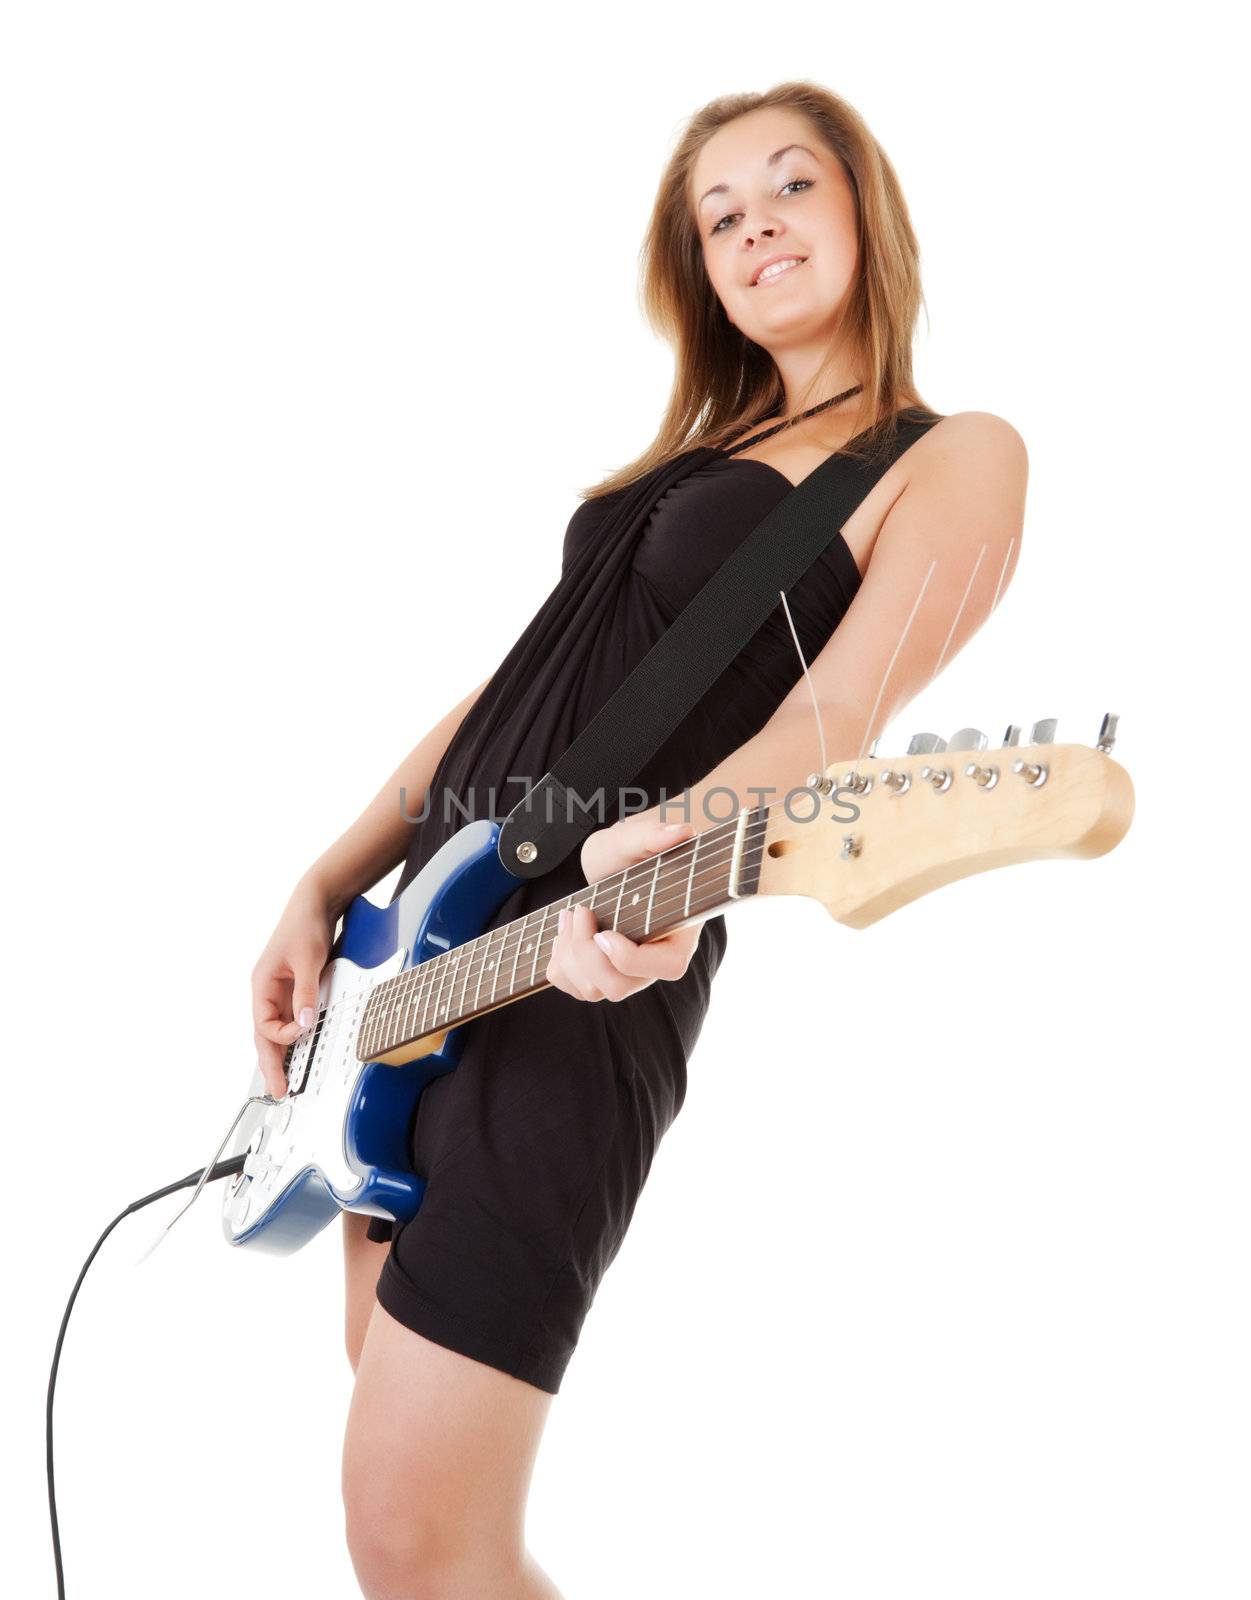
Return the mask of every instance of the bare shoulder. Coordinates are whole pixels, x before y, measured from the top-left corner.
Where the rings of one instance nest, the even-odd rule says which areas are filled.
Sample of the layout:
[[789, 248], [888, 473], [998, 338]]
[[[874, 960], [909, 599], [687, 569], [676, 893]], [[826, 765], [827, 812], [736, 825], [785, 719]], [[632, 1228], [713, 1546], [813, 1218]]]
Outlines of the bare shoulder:
[[923, 442], [927, 448], [918, 454], [917, 467], [943, 478], [954, 472], [974, 472], [985, 487], [996, 481], [1006, 488], [1023, 487], [1028, 474], [1028, 456], [1022, 436], [1008, 421], [992, 413], [981, 411], [965, 411], [945, 416], [928, 431]]
[[921, 548], [933, 555], [965, 557], [985, 545], [1019, 552], [1024, 525], [1028, 463], [1024, 444], [1017, 430], [1002, 418], [987, 412], [961, 412], [942, 417], [901, 457], [898, 465], [908, 464], [907, 476], [891, 505], [874, 549], [875, 555]]

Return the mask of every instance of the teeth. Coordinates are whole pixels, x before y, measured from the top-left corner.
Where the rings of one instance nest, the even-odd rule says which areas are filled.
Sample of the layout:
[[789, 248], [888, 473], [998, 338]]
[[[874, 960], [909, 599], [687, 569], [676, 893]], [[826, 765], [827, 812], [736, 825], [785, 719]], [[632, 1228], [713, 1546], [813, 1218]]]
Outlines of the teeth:
[[791, 268], [800, 264], [803, 258], [794, 257], [771, 265], [763, 270], [756, 279], [757, 283], [770, 279]]

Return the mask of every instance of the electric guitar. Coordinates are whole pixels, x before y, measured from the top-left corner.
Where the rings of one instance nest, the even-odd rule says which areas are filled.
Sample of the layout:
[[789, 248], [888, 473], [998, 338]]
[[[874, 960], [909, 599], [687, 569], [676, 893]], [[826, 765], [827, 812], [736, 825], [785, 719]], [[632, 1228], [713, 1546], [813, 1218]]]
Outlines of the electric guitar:
[[1009, 727], [1002, 749], [988, 752], [985, 734], [964, 728], [949, 740], [918, 733], [903, 757], [836, 762], [782, 802], [743, 810], [654, 856], [484, 934], [482, 930], [519, 882], [498, 857], [499, 821], [468, 822], [443, 846], [397, 900], [383, 908], [360, 896], [348, 908], [321, 980], [315, 1024], [286, 1051], [287, 1092], [275, 1102], [256, 1071], [233, 1148], [246, 1159], [223, 1193], [223, 1228], [229, 1243], [285, 1254], [295, 1251], [345, 1209], [404, 1221], [421, 1205], [426, 1180], [408, 1166], [408, 1130], [424, 1085], [456, 1067], [472, 1019], [549, 987], [544, 977], [562, 907], [588, 905], [599, 923], [644, 943], [760, 895], [801, 895], [816, 899], [847, 927], [864, 928], [925, 893], [972, 874], [1044, 857], [1099, 857], [1124, 838], [1135, 804], [1130, 777], [1110, 756], [1117, 718], [1107, 715], [1095, 747], [1054, 744], [1055, 721], [1034, 724], [1029, 746], [1019, 747], [1020, 728]]

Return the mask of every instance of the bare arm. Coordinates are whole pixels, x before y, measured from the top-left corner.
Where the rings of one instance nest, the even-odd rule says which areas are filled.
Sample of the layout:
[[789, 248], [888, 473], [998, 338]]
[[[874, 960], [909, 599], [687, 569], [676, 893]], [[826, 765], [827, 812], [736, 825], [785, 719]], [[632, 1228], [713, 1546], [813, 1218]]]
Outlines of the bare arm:
[[354, 823], [335, 841], [300, 879], [252, 973], [252, 1009], [258, 1061], [268, 1092], [278, 1099], [287, 1091], [283, 1060], [286, 1047], [312, 1024], [318, 1000], [320, 974], [325, 966], [338, 917], [352, 899], [377, 882], [405, 856], [413, 828], [401, 807], [400, 790], [407, 791], [409, 813], [420, 811], [438, 764], [463, 720], [489, 680], [485, 680], [441, 719], [408, 755]]
[[[887, 513], [854, 601], [809, 670], [831, 763], [856, 758], [987, 619], [1013, 574], [1020, 549], [1028, 465], [1024, 444], [1011, 425], [987, 413], [961, 413], [938, 424], [944, 431]], [[683, 830], [666, 837], [659, 825], [688, 818], [687, 833], [701, 832], [746, 806], [773, 803], [804, 782], [818, 762], [809, 685], [802, 675], [763, 728], [690, 788], [689, 796], [632, 815], [587, 837], [580, 860], [588, 884], [680, 841]], [[578, 999], [619, 1001], [652, 981], [683, 976], [701, 934], [698, 923], [639, 946], [617, 930], [597, 930], [593, 912], [583, 905], [562, 913], [546, 977]]]
[[[406, 856], [414, 824], [404, 817], [419, 812], [438, 764], [471, 707], [490, 679], [482, 682], [444, 716], [410, 752], [357, 819], [308, 870], [304, 879], [321, 894], [336, 916], [354, 898], [377, 882]], [[406, 804], [401, 807], [401, 790], [405, 792]]]
[[[1010, 581], [1021, 547], [1028, 463], [1024, 445], [1012, 426], [988, 413], [962, 413], [950, 419], [945, 441], [916, 473], [890, 509], [877, 538], [864, 579], [846, 615], [810, 668], [830, 762], [857, 757], [982, 626]], [[803, 782], [818, 764], [811, 692], [802, 676], [761, 731], [690, 788], [690, 819], [699, 832], [744, 806], [775, 801]], [[645, 819], [678, 820], [683, 810], [673, 804], [639, 814]], [[751, 793], [756, 785], [771, 791], [763, 795]]]

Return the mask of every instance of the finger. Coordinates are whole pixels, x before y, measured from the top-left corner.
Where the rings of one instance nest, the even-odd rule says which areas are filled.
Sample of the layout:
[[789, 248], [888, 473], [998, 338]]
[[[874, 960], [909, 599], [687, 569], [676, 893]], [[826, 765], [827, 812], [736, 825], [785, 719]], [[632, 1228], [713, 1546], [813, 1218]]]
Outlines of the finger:
[[255, 1027], [257, 1033], [269, 1041], [283, 1047], [300, 1038], [307, 1030], [297, 1021], [283, 1021], [275, 1019], [263, 1019], [256, 1022]]
[[679, 930], [662, 938], [637, 944], [619, 931], [603, 930], [594, 936], [594, 943], [617, 971], [628, 977], [635, 978], [673, 980], [681, 977], [687, 969], [699, 939], [699, 927]]
[[[584, 992], [594, 992], [594, 997], [616, 1002], [626, 998], [651, 981], [650, 977], [624, 974], [599, 940], [595, 916], [587, 907], [577, 907], [567, 929], [570, 946], [568, 970]], [[616, 935], [628, 946], [631, 942], [622, 935]]]
[[693, 820], [671, 819], [663, 822], [659, 817], [653, 820], [653, 833], [659, 847], [677, 840], [683, 836], [693, 834], [696, 830]]
[[311, 947], [296, 957], [292, 998], [292, 1017], [303, 1031], [314, 1025], [319, 1007], [319, 990], [322, 962], [320, 952]]
[[651, 818], [636, 831], [630, 842], [631, 864], [643, 861], [682, 842], [696, 832], [693, 822], [679, 821], [663, 822], [656, 818]]
[[290, 1019], [289, 1006], [283, 999], [276, 998], [272, 993], [261, 995], [254, 1005], [253, 1019], [255, 1031], [271, 1042], [285, 1046], [304, 1031], [298, 1024]]
[[[586, 971], [588, 950], [595, 956], [600, 955], [588, 938], [595, 925], [593, 916], [586, 907], [576, 907], [572, 910], [563, 907], [557, 918], [557, 930], [552, 953], [545, 976], [556, 987], [578, 999], [593, 1002], [601, 1001], [607, 996], [600, 984]], [[579, 914], [589, 921], [589, 928], [584, 925], [575, 933]], [[608, 983], [613, 984], [612, 969], [608, 966], [603, 969]]]
[[255, 1039], [257, 1053], [257, 1060], [267, 1092], [275, 1098], [283, 1098], [287, 1089], [287, 1079], [283, 1064], [284, 1054], [283, 1050], [258, 1034]]

